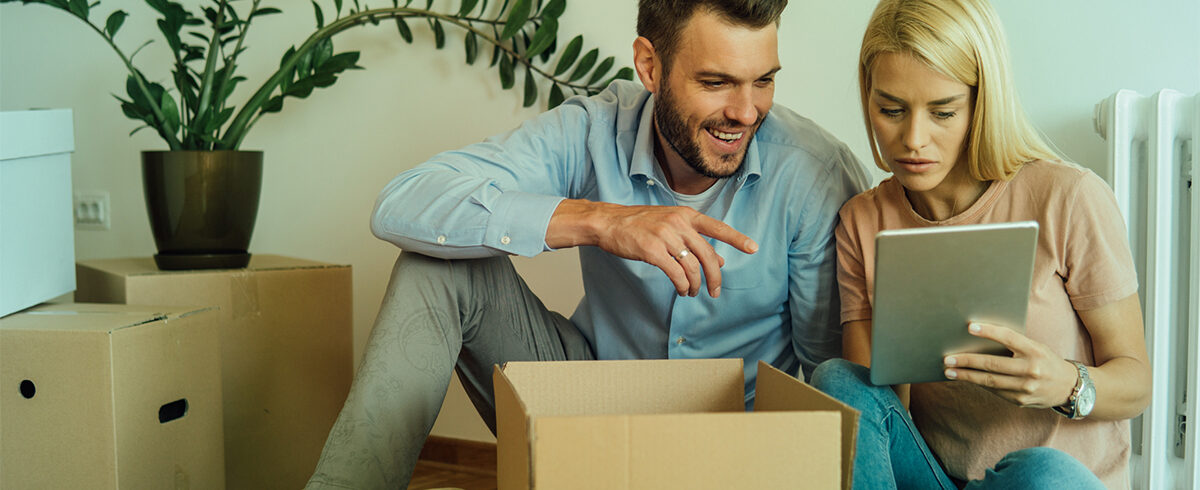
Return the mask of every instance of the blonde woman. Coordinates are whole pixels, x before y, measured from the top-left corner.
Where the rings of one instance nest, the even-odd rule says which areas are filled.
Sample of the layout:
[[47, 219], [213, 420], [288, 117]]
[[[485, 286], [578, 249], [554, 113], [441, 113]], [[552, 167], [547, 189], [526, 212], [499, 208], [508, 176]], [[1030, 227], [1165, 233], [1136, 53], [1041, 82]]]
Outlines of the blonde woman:
[[[1020, 109], [1011, 80], [1004, 37], [997, 16], [986, 0], [883, 0], [875, 10], [863, 38], [859, 78], [864, 116], [876, 164], [893, 175], [875, 188], [853, 198], [841, 209], [837, 236], [844, 358], [823, 363], [814, 373], [813, 384], [861, 410], [854, 488], [1128, 488], [1129, 419], [1139, 414], [1149, 402], [1151, 377], [1144, 341], [1135, 274], [1119, 211], [1109, 187], [1091, 171], [1064, 161], [1038, 135]], [[883, 229], [1037, 220], [1041, 228], [1025, 335], [994, 325], [963, 325], [971, 334], [997, 341], [1013, 352], [1012, 357], [957, 353], [944, 358], [946, 382], [879, 388], [868, 383], [875, 234]]]

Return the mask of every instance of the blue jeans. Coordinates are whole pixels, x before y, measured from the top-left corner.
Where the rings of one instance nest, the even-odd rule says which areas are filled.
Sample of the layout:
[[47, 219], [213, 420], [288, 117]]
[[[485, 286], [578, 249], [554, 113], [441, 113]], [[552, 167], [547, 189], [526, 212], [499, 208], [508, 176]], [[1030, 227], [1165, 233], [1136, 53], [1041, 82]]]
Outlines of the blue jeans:
[[[869, 369], [842, 359], [833, 359], [818, 365], [810, 381], [812, 385], [860, 411], [853, 479], [853, 488], [857, 490], [890, 489], [954, 489], [958, 486], [946, 473], [916, 428], [907, 410], [890, 386], [876, 386], [869, 383]], [[1011, 452], [985, 473], [984, 479], [966, 482], [965, 489], [1105, 489], [1103, 485], [1088, 468], [1067, 453], [1052, 448], [1034, 447]]]

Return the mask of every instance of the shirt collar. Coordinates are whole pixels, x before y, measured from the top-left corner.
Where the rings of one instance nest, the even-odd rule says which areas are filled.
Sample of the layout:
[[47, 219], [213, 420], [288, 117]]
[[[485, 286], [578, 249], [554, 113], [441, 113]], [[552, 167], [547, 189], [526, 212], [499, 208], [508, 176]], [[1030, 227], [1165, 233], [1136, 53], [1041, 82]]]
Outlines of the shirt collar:
[[[643, 108], [637, 132], [630, 165], [629, 175], [631, 179], [637, 177], [647, 179], [661, 173], [659, 169], [653, 152], [655, 134], [653, 120], [654, 104], [657, 96], [651, 94]], [[758, 134], [764, 129], [760, 126], [749, 146], [742, 166], [732, 178], [742, 184], [746, 181], [753, 182], [761, 176], [761, 162], [759, 157]]]

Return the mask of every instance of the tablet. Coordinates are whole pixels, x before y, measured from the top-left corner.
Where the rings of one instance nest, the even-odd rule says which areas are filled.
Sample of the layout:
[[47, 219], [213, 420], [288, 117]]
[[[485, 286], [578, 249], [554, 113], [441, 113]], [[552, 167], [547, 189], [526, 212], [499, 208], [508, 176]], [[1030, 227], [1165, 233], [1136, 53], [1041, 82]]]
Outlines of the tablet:
[[945, 381], [943, 357], [949, 354], [970, 352], [1006, 355], [1010, 352], [997, 342], [969, 335], [967, 323], [978, 322], [1004, 326], [1023, 333], [1031, 284], [1038, 227], [1035, 221], [933, 227], [882, 231], [876, 235], [875, 275], [871, 351], [871, 382], [876, 385]]

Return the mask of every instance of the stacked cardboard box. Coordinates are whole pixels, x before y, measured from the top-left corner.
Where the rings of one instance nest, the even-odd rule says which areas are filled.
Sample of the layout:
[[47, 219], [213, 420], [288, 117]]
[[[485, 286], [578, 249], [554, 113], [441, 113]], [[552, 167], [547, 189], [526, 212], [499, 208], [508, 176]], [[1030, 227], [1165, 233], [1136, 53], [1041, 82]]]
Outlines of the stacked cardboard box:
[[758, 365], [755, 412], [744, 412], [742, 360], [738, 359], [707, 360], [591, 361], [561, 362], [511, 362], [494, 372], [497, 409], [498, 471], [500, 489], [617, 489], [776, 488], [849, 489], [858, 412], [763, 362]]
[[80, 261], [77, 266], [77, 301], [137, 304], [208, 305], [218, 307], [217, 320], [220, 331], [227, 488], [234, 489], [302, 488], [311, 475], [324, 443], [348, 393], [352, 374], [351, 267], [279, 256], [255, 254], [246, 269], [222, 270], [159, 271], [150, 257]]
[[44, 305], [0, 319], [0, 467], [0, 489], [75, 488], [83, 489], [224, 488], [224, 467], [219, 352], [215, 310], [165, 307], [60, 304]]

